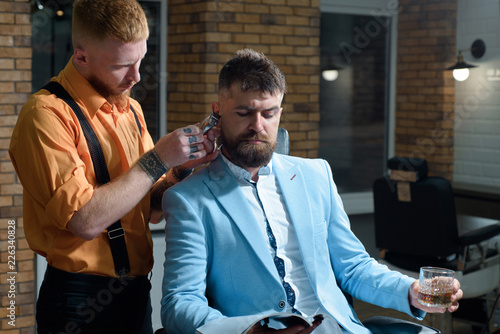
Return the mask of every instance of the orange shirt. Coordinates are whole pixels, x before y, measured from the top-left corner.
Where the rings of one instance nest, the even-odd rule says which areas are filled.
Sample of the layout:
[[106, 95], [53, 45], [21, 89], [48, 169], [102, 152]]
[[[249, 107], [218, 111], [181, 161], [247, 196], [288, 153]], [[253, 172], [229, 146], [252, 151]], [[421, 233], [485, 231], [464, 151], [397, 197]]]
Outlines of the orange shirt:
[[[73, 214], [90, 200], [96, 186], [95, 174], [86, 141], [77, 118], [69, 106], [44, 89], [31, 96], [22, 109], [12, 135], [9, 154], [23, 186], [23, 210], [25, 235], [31, 248], [46, 258], [49, 264], [62, 270], [108, 276], [115, 276], [114, 266], [106, 231], [91, 241], [86, 241], [73, 235], [66, 227]], [[55, 78], [77, 102], [92, 126], [100, 142], [107, 164], [111, 180], [126, 172], [140, 156], [155, 146], [147, 130], [141, 107], [137, 101], [130, 99], [126, 106], [110, 105], [82, 76], [74, 66], [71, 59], [63, 71]], [[130, 275], [147, 275], [153, 266], [152, 239], [148, 224], [150, 198], [149, 194], [120, 221], [124, 229], [131, 270]], [[142, 138], [133, 114], [128, 108], [132, 104], [142, 124]]]

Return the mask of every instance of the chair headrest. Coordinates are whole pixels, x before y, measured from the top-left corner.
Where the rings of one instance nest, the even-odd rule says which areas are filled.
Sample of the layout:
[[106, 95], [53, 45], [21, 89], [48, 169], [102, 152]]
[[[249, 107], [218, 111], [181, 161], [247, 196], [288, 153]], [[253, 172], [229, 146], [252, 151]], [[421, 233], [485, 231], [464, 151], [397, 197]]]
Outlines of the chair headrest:
[[289, 136], [288, 131], [284, 128], [280, 127], [278, 128], [277, 139], [277, 146], [275, 150], [276, 153], [284, 154], [285, 155], [289, 155], [290, 151], [290, 147]]
[[391, 171], [410, 172], [415, 172], [417, 180], [421, 180], [427, 178], [428, 172], [428, 165], [426, 160], [420, 158], [398, 157], [394, 157], [388, 160], [388, 167]]

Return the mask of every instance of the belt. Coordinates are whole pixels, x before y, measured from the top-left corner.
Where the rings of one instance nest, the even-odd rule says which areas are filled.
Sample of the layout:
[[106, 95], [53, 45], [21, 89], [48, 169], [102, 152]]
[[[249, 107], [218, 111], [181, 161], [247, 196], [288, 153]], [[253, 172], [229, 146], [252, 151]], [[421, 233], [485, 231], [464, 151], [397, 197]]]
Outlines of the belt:
[[112, 277], [102, 276], [84, 273], [77, 273], [60, 270], [48, 264], [45, 274], [44, 279], [48, 284], [61, 285], [61, 288], [68, 285], [84, 285], [89, 288], [93, 287], [97, 289], [108, 286], [111, 284], [115, 285], [119, 282], [126, 286], [131, 285], [135, 286], [150, 280], [145, 276], [137, 276], [133, 277], [129, 276], [119, 277]]

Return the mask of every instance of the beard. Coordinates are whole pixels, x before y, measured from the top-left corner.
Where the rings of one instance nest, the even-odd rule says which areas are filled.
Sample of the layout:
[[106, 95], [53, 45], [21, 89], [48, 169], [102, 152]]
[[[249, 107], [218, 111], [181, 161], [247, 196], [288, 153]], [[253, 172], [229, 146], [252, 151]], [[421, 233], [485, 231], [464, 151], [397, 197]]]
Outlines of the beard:
[[[261, 135], [252, 130], [247, 133], [240, 135], [235, 138], [229, 138], [225, 136], [222, 128], [219, 140], [229, 155], [230, 159], [234, 164], [243, 168], [250, 167], [254, 168], [264, 166], [268, 164], [277, 145], [276, 139], [273, 140]], [[249, 144], [246, 140], [260, 140], [263, 142], [259, 144]]]
[[130, 95], [130, 90], [127, 90], [126, 92], [119, 94], [114, 93], [112, 89], [105, 83], [95, 75], [91, 75], [88, 81], [96, 91], [98, 93], [106, 99], [110, 104], [114, 104], [122, 106], [126, 104]]

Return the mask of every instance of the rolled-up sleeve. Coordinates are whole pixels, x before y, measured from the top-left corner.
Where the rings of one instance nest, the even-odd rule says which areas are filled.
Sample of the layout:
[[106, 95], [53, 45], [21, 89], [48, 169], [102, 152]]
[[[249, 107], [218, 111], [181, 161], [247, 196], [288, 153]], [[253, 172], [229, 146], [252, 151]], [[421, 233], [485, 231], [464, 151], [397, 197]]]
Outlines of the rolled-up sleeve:
[[87, 181], [76, 175], [71, 177], [71, 178], [55, 190], [55, 192], [47, 204], [45, 209], [47, 216], [57, 223], [60, 228], [66, 228], [66, 225], [73, 215], [75, 211], [84, 206], [92, 197], [94, 189]]

